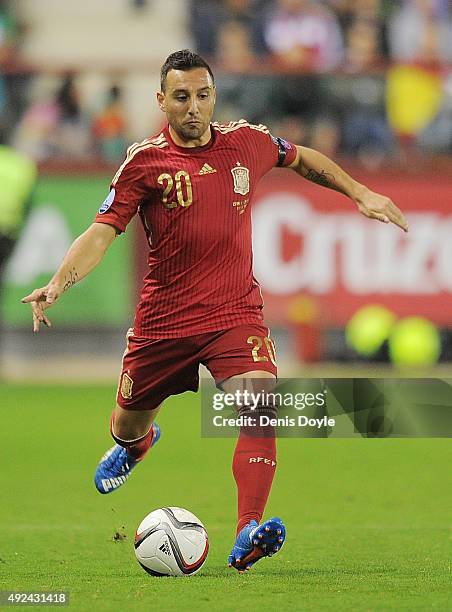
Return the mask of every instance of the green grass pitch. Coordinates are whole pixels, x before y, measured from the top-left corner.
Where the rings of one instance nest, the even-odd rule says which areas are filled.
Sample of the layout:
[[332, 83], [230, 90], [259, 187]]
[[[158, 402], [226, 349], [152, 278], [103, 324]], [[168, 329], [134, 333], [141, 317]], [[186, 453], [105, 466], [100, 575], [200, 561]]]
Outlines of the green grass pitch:
[[[279, 441], [279, 467], [265, 516], [282, 515], [289, 535], [279, 555], [260, 561], [250, 573], [242, 576], [227, 568], [227, 556], [234, 540], [236, 492], [230, 469], [233, 445], [232, 439], [201, 439], [200, 434], [199, 398], [191, 393], [168, 401], [159, 418], [163, 438], [123, 488], [106, 497], [96, 493], [91, 479], [99, 456], [112, 444], [108, 434], [108, 422], [115, 390], [107, 386], [34, 386], [5, 384], [0, 387], [1, 419], [0, 589], [69, 591], [72, 610], [189, 610], [245, 611], [265, 610], [451, 610], [450, 573], [450, 515], [452, 496], [449, 440], [283, 439]], [[153, 578], [144, 573], [134, 559], [133, 538], [136, 526], [149, 511], [165, 505], [185, 506], [199, 516], [209, 531], [211, 548], [206, 564], [197, 576], [186, 578]], [[125, 533], [125, 539], [115, 540], [116, 533]]]

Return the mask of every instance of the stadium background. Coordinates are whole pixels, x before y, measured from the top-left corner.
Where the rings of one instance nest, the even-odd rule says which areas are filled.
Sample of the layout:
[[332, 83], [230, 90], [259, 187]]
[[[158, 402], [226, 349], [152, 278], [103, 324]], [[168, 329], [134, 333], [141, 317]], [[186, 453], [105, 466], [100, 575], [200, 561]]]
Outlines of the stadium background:
[[179, 2], [175, 0], [169, 23], [166, 2], [116, 0], [86, 4], [21, 1], [2, 4], [3, 34], [0, 115], [2, 130], [10, 144], [37, 160], [40, 173], [31, 213], [6, 271], [3, 298], [2, 367], [7, 376], [26, 377], [25, 362], [43, 355], [61, 365], [56, 355], [70, 347], [69, 360], [101, 353], [112, 364], [107, 373], [116, 372], [115, 350], [119, 355], [145, 268], [145, 249], [138, 226], [115, 244], [104, 265], [54, 307], [55, 329], [36, 338], [29, 336], [29, 313], [16, 301], [31, 288], [46, 283], [71, 241], [91, 220], [128, 145], [158, 131], [164, 122], [154, 100], [161, 60], [172, 50], [189, 46], [205, 54], [215, 67], [219, 92], [216, 119], [223, 121], [244, 117], [249, 121], [268, 124], [274, 133], [318, 149], [338, 160], [358, 179], [393, 198], [410, 220], [411, 232], [407, 235], [361, 218], [345, 198], [302, 181], [284, 171], [274, 171], [261, 183], [254, 209], [255, 269], [264, 291], [267, 321], [277, 340], [281, 366], [295, 361], [344, 361], [356, 357], [345, 345], [343, 327], [356, 310], [367, 303], [388, 305], [397, 316], [423, 315], [442, 328], [442, 362], [451, 356], [448, 332], [452, 317], [450, 249], [452, 224], [449, 214], [452, 185], [450, 155], [452, 150], [451, 25], [448, 2], [420, 2], [338, 1], [309, 3], [298, 0], [276, 2], [243, 0]]
[[[91, 221], [108, 192], [108, 184], [130, 143], [157, 132], [164, 123], [154, 99], [161, 62], [172, 50], [188, 47], [197, 50], [213, 63], [218, 89], [217, 121], [245, 119], [268, 125], [274, 134], [317, 149], [339, 161], [357, 179], [392, 198], [406, 214], [411, 233], [364, 219], [345, 198], [277, 169], [263, 179], [257, 194], [254, 212], [255, 272], [263, 287], [267, 320], [277, 344], [282, 376], [450, 376], [452, 316], [452, 170], [452, 14], [448, 0], [336, 0], [313, 2], [300, 0], [100, 0], [62, 3], [58, 0], [0, 1], [0, 129], [6, 142], [36, 160], [40, 173], [30, 211], [3, 277], [0, 339], [2, 407], [10, 469], [7, 481], [14, 489], [2, 525], [7, 537], [29, 523], [27, 489], [15, 480], [47, 466], [38, 456], [37, 436], [49, 448], [77, 448], [75, 441], [87, 434], [75, 413], [91, 406], [90, 416], [82, 417], [98, 433], [88, 435], [83, 468], [89, 471], [108, 442], [106, 423], [113, 398], [119, 363], [145, 265], [145, 247], [137, 223], [114, 244], [100, 267], [74, 288], [49, 312], [54, 328], [32, 335], [30, 311], [18, 300], [49, 279], [71, 242]], [[413, 446], [351, 446], [314, 447], [311, 440], [306, 447], [282, 445], [287, 458], [316, 465], [317, 477], [304, 475], [301, 486], [335, 548], [337, 566], [350, 569], [338, 577], [323, 539], [314, 540], [307, 526], [305, 562], [316, 568], [328, 560], [332, 574], [309, 573], [303, 588], [321, 584], [331, 605], [375, 608], [355, 580], [372, 581], [372, 572], [360, 574], [353, 562], [340, 556], [340, 546], [350, 546], [363, 565], [394, 568], [394, 584], [376, 569], [375, 591], [393, 593], [385, 603], [401, 610], [408, 596], [412, 605], [445, 604], [445, 552], [447, 447], [439, 441], [412, 441]], [[344, 327], [355, 312], [367, 304], [384, 304], [399, 318], [420, 314], [441, 329], [441, 362], [433, 367], [402, 370], [389, 365], [385, 347], [366, 360], [346, 345]], [[196, 510], [196, 499], [185, 482], [173, 503], [161, 492], [144, 503], [137, 489], [127, 494], [135, 509], [129, 514], [124, 499], [113, 504], [120, 518], [103, 517], [102, 500], [93, 502], [72, 458], [69, 471], [87, 504], [93, 504], [88, 519], [72, 508], [55, 510], [54, 524], [65, 524], [62, 515], [81, 522], [81, 534], [86, 520], [104, 521], [107, 532], [123, 521], [131, 532], [143, 513], [155, 506], [176, 503]], [[384, 544], [374, 546], [377, 562], [364, 545], [353, 543], [353, 526], [338, 517], [334, 504], [352, 511], [351, 523], [369, 509], [357, 502], [347, 506], [355, 487], [375, 503], [367, 535], [384, 541], [394, 555], [386, 567]], [[7, 544], [1, 569], [22, 577], [6, 584], [19, 587], [62, 586], [26, 561], [24, 575], [12, 562], [16, 544]], [[196, 435], [198, 401], [191, 395], [173, 402], [174, 410], [161, 417], [177, 443], [184, 444], [176, 420], [187, 405]], [[223, 518], [212, 509], [230, 483], [225, 474], [212, 489], [205, 510], [216, 539], [227, 547], [230, 536], [219, 528]], [[38, 508], [50, 516], [51, 479], [43, 488], [29, 484]], [[177, 460], [164, 450], [159, 467], [168, 478], [178, 479]], [[316, 487], [329, 488], [332, 464], [336, 465], [327, 513]], [[276, 491], [291, 498], [291, 484], [286, 474], [276, 483]], [[229, 462], [226, 441], [202, 441], [211, 446]], [[85, 541], [82, 548], [93, 569], [97, 558]], [[309, 523], [310, 515], [301, 502], [295, 516]], [[305, 607], [327, 605], [326, 599], [308, 597]], [[54, 571], [55, 553], [46, 552], [41, 559]], [[419, 538], [412, 563], [406, 553], [415, 538]], [[350, 489], [344, 492], [342, 470], [348, 470]], [[281, 602], [297, 610], [298, 595]], [[129, 597], [124, 580], [117, 604]], [[100, 539], [104, 566], [111, 561]], [[398, 465], [391, 485], [385, 476]], [[130, 570], [137, 590], [141, 576]], [[409, 593], [396, 591], [406, 579]], [[412, 488], [414, 471], [422, 486]], [[407, 517], [414, 532], [403, 532]], [[220, 569], [224, 557], [211, 555]], [[113, 554], [127, 561], [131, 552]], [[22, 439], [17, 446], [18, 414]], [[142, 486], [151, 474], [143, 469]], [[434, 532], [426, 529], [430, 514]], [[286, 588], [302, 596], [290, 582]], [[438, 554], [427, 555], [430, 544]]]

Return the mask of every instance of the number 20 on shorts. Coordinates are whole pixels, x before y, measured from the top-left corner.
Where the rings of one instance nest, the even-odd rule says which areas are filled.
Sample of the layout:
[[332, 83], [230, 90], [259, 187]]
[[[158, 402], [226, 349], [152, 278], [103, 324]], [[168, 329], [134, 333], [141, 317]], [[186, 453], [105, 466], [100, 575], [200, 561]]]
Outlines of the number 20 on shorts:
[[267, 337], [262, 337], [253, 335], [248, 337], [247, 343], [252, 345], [251, 353], [253, 358], [253, 362], [267, 362], [270, 360], [272, 364], [276, 366], [276, 358], [275, 347], [273, 342], [271, 338]]

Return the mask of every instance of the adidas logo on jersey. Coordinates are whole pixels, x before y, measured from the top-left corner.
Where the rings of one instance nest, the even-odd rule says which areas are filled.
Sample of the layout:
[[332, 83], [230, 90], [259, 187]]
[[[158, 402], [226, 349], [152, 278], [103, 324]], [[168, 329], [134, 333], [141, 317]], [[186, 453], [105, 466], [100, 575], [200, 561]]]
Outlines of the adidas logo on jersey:
[[205, 163], [202, 167], [200, 171], [199, 170], [199, 175], [203, 175], [216, 173], [217, 171], [216, 169], [212, 168], [209, 164]]
[[163, 552], [166, 555], [170, 556], [171, 554], [171, 553], [168, 541], [164, 541], [162, 545], [159, 548], [159, 550]]

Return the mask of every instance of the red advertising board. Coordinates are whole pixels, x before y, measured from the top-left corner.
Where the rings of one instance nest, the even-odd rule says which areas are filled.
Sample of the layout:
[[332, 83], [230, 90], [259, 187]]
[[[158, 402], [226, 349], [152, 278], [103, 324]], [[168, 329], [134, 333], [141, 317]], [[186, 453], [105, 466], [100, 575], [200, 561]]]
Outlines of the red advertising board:
[[313, 184], [286, 170], [275, 170], [263, 179], [256, 194], [253, 210], [253, 235], [255, 275], [261, 284], [265, 302], [266, 321], [271, 325], [286, 324], [292, 301], [299, 296], [310, 296], [319, 311], [324, 326], [343, 326], [357, 309], [364, 304], [375, 303], [386, 305], [400, 316], [417, 315], [425, 316], [443, 326], [452, 326], [452, 176], [388, 176], [384, 174], [357, 177], [372, 189], [389, 196], [406, 214], [410, 229], [408, 234], [397, 228], [362, 216], [351, 201], [340, 194]]
[[[444, 327], [452, 326], [452, 175], [446, 173], [435, 175], [387, 175], [383, 169], [379, 174], [355, 175], [358, 180], [374, 190], [389, 196], [406, 214], [410, 228], [408, 235], [394, 226], [364, 218], [350, 200], [338, 193], [306, 181], [290, 170], [272, 170], [259, 184], [253, 203], [253, 239], [255, 276], [261, 284], [264, 298], [266, 324], [287, 326], [291, 305], [301, 296], [308, 297], [318, 310], [322, 325], [328, 327], [343, 326], [357, 309], [366, 304], [375, 303], [386, 305], [399, 316], [422, 315]], [[139, 289], [147, 268], [147, 246], [143, 238], [137, 242], [137, 284]]]

